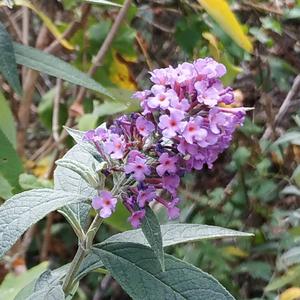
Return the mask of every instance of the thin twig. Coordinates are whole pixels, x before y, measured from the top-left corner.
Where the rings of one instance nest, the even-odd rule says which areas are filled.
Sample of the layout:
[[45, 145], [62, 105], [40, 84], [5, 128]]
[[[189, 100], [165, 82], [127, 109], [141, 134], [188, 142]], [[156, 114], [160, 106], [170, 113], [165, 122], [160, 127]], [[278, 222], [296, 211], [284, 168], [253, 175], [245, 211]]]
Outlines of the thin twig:
[[[26, 131], [28, 126], [30, 113], [30, 107], [32, 102], [32, 98], [34, 93], [35, 86], [39, 76], [38, 72], [34, 70], [29, 70], [27, 74], [25, 82], [23, 82], [23, 98], [20, 107], [18, 115], [19, 121], [20, 119], [18, 134], [18, 151], [22, 156], [24, 153], [24, 149], [26, 138]], [[81, 7], [82, 14], [81, 15], [80, 21], [77, 20], [72, 23], [62, 36], [65, 38], [71, 38], [81, 26], [86, 21], [90, 11], [90, 4], [85, 3]], [[45, 51], [52, 54], [56, 52], [61, 49], [61, 44], [56, 40], [45, 49]], [[47, 30], [43, 29], [45, 26], [43, 27], [39, 34], [36, 44], [36, 48], [44, 48], [43, 40], [46, 39], [42, 36], [46, 34]]]
[[[85, 3], [80, 6], [81, 14], [80, 20], [76, 20], [71, 23], [71, 24], [62, 35], [63, 40], [64, 39], [69, 39], [86, 23], [91, 9], [91, 5], [86, 3]], [[60, 41], [56, 40], [55, 39], [44, 51], [48, 53], [55, 53], [59, 50], [61, 49], [61, 45]]]
[[[99, 50], [93, 63], [88, 72], [90, 76], [94, 75], [97, 69], [102, 63], [111, 45], [122, 22], [126, 15], [131, 4], [132, 0], [126, 0], [119, 12], [118, 16], [117, 16], [113, 25], [104, 42]], [[70, 113], [72, 110], [72, 106], [74, 107], [80, 105], [84, 98], [86, 92], [85, 88], [81, 87], [79, 91], [78, 95], [74, 102], [70, 109]], [[64, 127], [72, 127], [75, 119], [75, 115], [70, 114]], [[65, 140], [68, 135], [66, 131], [63, 128], [59, 139], [59, 143], [61, 143]]]
[[35, 152], [34, 153], [29, 159], [29, 161], [34, 161], [38, 159], [43, 153], [53, 145], [53, 137], [51, 136], [44, 142], [43, 142], [42, 146]]
[[[120, 27], [122, 22], [126, 16], [131, 4], [132, 0], [125, 0], [125, 1], [116, 18], [108, 34], [105, 39], [94, 60], [92, 65], [88, 71], [88, 75], [93, 76], [97, 70], [99, 66], [101, 66], [108, 51]], [[74, 110], [74, 108], [82, 103], [86, 93], [86, 89], [83, 87], [81, 87], [78, 93], [77, 97], [74, 102], [70, 109], [71, 113], [72, 111], [72, 106]]]
[[144, 56], [149, 70], [153, 70], [153, 66], [149, 55], [145, 47], [144, 48], [144, 43], [142, 38], [138, 32], [136, 35], [136, 40]]
[[[23, 82], [23, 95], [22, 100], [20, 104], [18, 115], [19, 123], [18, 138], [17, 136], [18, 144], [18, 152], [22, 157], [24, 154], [24, 148], [26, 141], [26, 132], [28, 127], [30, 116], [30, 109], [34, 92], [35, 82], [37, 81], [39, 74], [36, 70], [28, 70], [25, 82]], [[48, 31], [47, 27], [44, 25], [41, 29], [38, 36], [36, 43], [36, 48], [42, 49], [45, 43], [45, 39], [47, 39]]]
[[45, 233], [41, 250], [40, 255], [40, 260], [41, 262], [47, 260], [48, 256], [49, 244], [50, 246], [51, 240], [51, 228], [53, 223], [53, 219], [54, 215], [53, 212], [48, 215], [47, 216], [46, 224]]
[[276, 14], [280, 16], [284, 15], [283, 14], [283, 11], [279, 9], [275, 9], [270, 7], [267, 7], [266, 5], [258, 3], [254, 3], [253, 1], [244, 1], [243, 0], [242, 5], [248, 6], [257, 10], [267, 13], [271, 13]]
[[22, 41], [22, 32], [18, 25], [18, 23], [12, 18], [12, 14], [8, 8], [4, 8], [4, 12], [7, 17], [8, 22], [15, 34], [17, 39], [20, 41]]
[[[278, 125], [283, 119], [285, 116], [290, 106], [292, 101], [298, 90], [300, 86], [300, 73], [294, 80], [292, 87], [288, 93], [279, 110], [274, 119], [274, 126]], [[268, 139], [270, 136], [272, 132], [271, 128], [269, 127], [268, 127], [261, 138], [261, 140]]]

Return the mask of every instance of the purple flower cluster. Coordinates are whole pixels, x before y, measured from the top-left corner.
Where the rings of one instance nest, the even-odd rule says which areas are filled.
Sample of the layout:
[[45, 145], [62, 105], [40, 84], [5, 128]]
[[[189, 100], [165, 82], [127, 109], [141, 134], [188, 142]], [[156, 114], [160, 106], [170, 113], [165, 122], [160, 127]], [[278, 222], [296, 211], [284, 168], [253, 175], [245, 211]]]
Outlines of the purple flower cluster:
[[[84, 140], [94, 143], [100, 154], [108, 163], [106, 174], [111, 174], [115, 172], [125, 172], [129, 183], [123, 187], [122, 193], [118, 196], [125, 206], [131, 213], [130, 221], [133, 227], [138, 227], [145, 214], [145, 207], [152, 201], [158, 202], [166, 207], [170, 220], [179, 216], [177, 191], [182, 175], [193, 170], [201, 170], [206, 164], [210, 169], [220, 153], [229, 146], [233, 134], [238, 125], [242, 125], [246, 109], [225, 107], [233, 102], [233, 93], [231, 87], [224, 88], [220, 79], [226, 72], [225, 66], [209, 58], [195, 60], [193, 63], [184, 63], [175, 68], [171, 67], [161, 69], [157, 69], [150, 73], [153, 84], [150, 90], [146, 90], [134, 93], [134, 98], [140, 99], [142, 112], [120, 117], [105, 128], [100, 127], [85, 133]], [[110, 216], [115, 208], [116, 200], [113, 195], [106, 191], [100, 191], [98, 196], [93, 201], [93, 208], [100, 210], [100, 214], [103, 218]]]

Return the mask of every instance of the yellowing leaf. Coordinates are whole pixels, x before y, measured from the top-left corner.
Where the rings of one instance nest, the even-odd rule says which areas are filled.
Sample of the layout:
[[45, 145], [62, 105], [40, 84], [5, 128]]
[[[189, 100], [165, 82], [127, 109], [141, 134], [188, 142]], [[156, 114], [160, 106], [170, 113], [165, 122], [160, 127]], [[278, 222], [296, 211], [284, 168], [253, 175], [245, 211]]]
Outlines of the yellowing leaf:
[[217, 60], [221, 59], [220, 58], [220, 53], [218, 45], [218, 41], [216, 37], [212, 34], [209, 32], [205, 32], [201, 35], [208, 41], [210, 45], [210, 51], [213, 57]]
[[26, 169], [31, 171], [36, 177], [43, 178], [47, 173], [49, 169], [50, 163], [51, 165], [52, 160], [51, 156], [46, 156], [46, 157], [41, 159], [36, 162], [35, 162], [28, 160], [25, 163], [25, 165]]
[[128, 67], [126, 62], [130, 62], [135, 61], [131, 57], [127, 59], [126, 57], [122, 58], [122, 59], [118, 56], [116, 52], [114, 52], [113, 55], [113, 62], [111, 66], [109, 71], [110, 75], [110, 80], [119, 87], [127, 90], [134, 91], [138, 88], [137, 87], [136, 84], [131, 75]]
[[215, 21], [219, 23], [222, 28], [239, 46], [248, 52], [252, 52], [253, 48], [252, 44], [249, 38], [243, 31], [242, 27], [234, 14], [231, 10], [226, 0], [198, 0], [199, 3]]
[[248, 253], [237, 247], [231, 246], [229, 246], [224, 248], [225, 253], [230, 254], [228, 255], [244, 258], [249, 256], [249, 254]]
[[[67, 40], [63, 38], [61, 33], [54, 24], [48, 16], [47, 16], [33, 5], [33, 4], [26, 0], [14, 0], [14, 4], [18, 6], [23, 6], [27, 7], [37, 14], [44, 23], [45, 25], [48, 29], [55, 37], [62, 46], [69, 50], [73, 50], [74, 48]], [[7, 6], [6, 2], [4, 1], [0, 1], [0, 7], [3, 6]]]
[[291, 287], [293, 288], [290, 288], [286, 290], [282, 293], [281, 294], [279, 298], [279, 300], [299, 300], [300, 298], [300, 288], [296, 287]]

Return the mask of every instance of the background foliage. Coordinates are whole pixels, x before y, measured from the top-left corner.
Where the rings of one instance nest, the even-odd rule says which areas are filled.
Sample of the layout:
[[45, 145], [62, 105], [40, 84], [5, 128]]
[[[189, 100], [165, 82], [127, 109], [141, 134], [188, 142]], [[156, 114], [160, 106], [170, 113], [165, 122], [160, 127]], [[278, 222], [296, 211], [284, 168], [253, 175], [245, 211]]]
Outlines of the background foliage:
[[[300, 298], [300, 149], [299, 71], [300, 67], [300, 1], [230, 1], [230, 6], [224, 1], [134, 1], [105, 58], [93, 74], [93, 79], [88, 79], [77, 70], [87, 73], [93, 65], [96, 54], [107, 36], [123, 1], [113, 1], [115, 5], [103, 5], [104, 1], [85, 2], [80, 0], [36, 1], [17, 0], [12, 10], [6, 6], [10, 1], [0, 1], [0, 21], [15, 41], [44, 51], [26, 51], [19, 44], [7, 45], [0, 41], [0, 84], [0, 197], [3, 202], [17, 192], [43, 187], [53, 187], [54, 160], [63, 156], [73, 143], [64, 133], [62, 125], [73, 125], [82, 130], [90, 129], [118, 114], [138, 110], [138, 104], [129, 98], [133, 90], [147, 88], [149, 84], [147, 72], [156, 67], [163, 67], [199, 57], [211, 56], [226, 65], [228, 72], [223, 82], [234, 87], [236, 104], [255, 108], [249, 113], [244, 127], [240, 129], [231, 148], [218, 160], [213, 169], [187, 176], [181, 188], [182, 208], [181, 222], [214, 225], [255, 233], [252, 239], [209, 241], [167, 247], [167, 252], [195, 265], [212, 274], [238, 299], [272, 299], [291, 300]], [[33, 277], [47, 269], [47, 261], [54, 267], [70, 260], [77, 247], [73, 233], [60, 214], [53, 213], [26, 232], [0, 266], [0, 295], [11, 300]], [[126, 295], [115, 281], [100, 268], [83, 279], [75, 299], [126, 299]], [[112, 234], [129, 229], [126, 210], [119, 207], [113, 217], [109, 218], [96, 237], [99, 243]], [[9, 54], [15, 51], [21, 82], [7, 68], [13, 64]], [[83, 84], [91, 90], [78, 102], [79, 86]], [[71, 23], [77, 25], [72, 35], [67, 38], [63, 34]], [[69, 65], [47, 56], [45, 52], [53, 53]], [[157, 209], [161, 224], [167, 221], [165, 215]], [[26, 68], [35, 68], [39, 73]], [[0, 39], [4, 38], [2, 29]]]

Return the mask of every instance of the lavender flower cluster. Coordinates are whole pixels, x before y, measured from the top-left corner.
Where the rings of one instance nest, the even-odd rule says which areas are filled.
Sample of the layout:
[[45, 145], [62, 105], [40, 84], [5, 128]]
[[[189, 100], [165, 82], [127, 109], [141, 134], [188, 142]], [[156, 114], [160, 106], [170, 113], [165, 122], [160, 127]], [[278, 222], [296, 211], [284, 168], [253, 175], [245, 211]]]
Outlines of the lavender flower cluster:
[[[192, 63], [183, 63], [174, 68], [172, 67], [157, 69], [150, 73], [153, 84], [150, 90], [138, 91], [132, 96], [140, 100], [142, 109], [141, 113], [135, 113], [118, 118], [111, 125], [86, 132], [84, 140], [94, 143], [100, 154], [108, 163], [106, 175], [112, 172], [125, 172], [127, 178], [132, 179], [120, 196], [125, 207], [130, 211], [131, 215], [129, 219], [133, 227], [138, 227], [145, 215], [145, 207], [152, 201], [158, 202], [166, 208], [170, 219], [179, 217], [179, 199], [177, 193], [181, 177], [187, 172], [194, 170], [201, 170], [206, 164], [210, 169], [220, 153], [229, 146], [233, 134], [238, 125], [242, 125], [245, 114], [244, 108], [231, 108], [225, 106], [234, 102], [232, 88], [222, 86], [220, 79], [226, 72], [226, 67], [210, 58], [196, 60]], [[107, 190], [103, 190], [92, 200], [92, 205], [104, 219], [109, 217], [115, 209], [117, 201], [116, 196]]]

